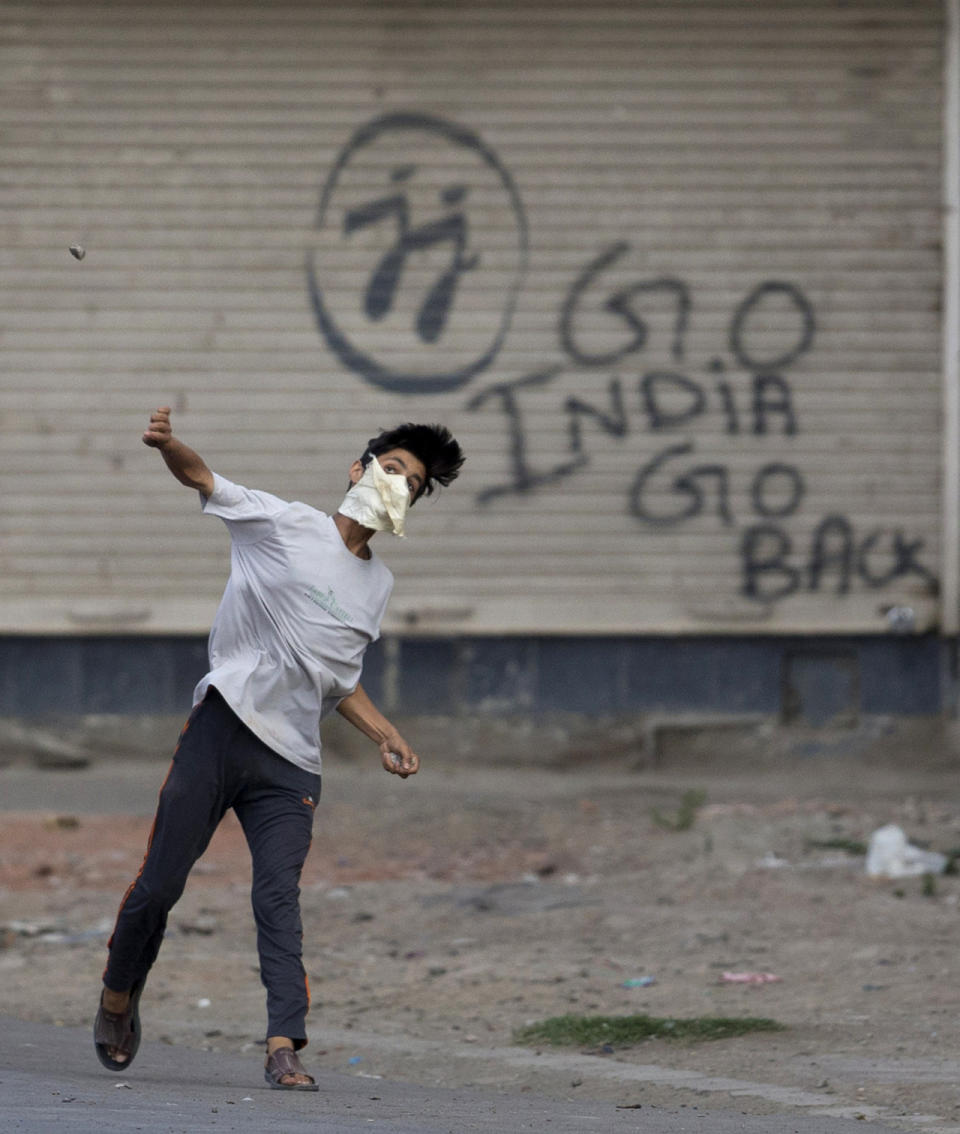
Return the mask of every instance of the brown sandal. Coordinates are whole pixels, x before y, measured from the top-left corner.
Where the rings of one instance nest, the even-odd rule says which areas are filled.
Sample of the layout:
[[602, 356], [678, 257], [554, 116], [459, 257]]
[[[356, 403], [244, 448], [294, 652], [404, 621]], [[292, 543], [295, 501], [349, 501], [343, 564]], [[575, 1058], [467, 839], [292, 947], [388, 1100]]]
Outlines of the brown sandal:
[[[318, 1091], [319, 1088], [312, 1076], [308, 1075], [302, 1065], [297, 1054], [292, 1047], [282, 1047], [269, 1054], [264, 1073], [265, 1079], [272, 1089], [300, 1091]], [[304, 1075], [309, 1079], [309, 1083], [286, 1083], [282, 1082], [283, 1077], [292, 1075]]]
[[[129, 1003], [126, 1010], [121, 1013], [110, 1012], [103, 1007], [102, 995], [94, 1026], [94, 1038], [96, 1054], [103, 1066], [112, 1071], [122, 1071], [129, 1067], [138, 1051], [141, 1037], [141, 1029], [138, 1009], [140, 997], [143, 989], [143, 981], [131, 988]], [[122, 1061], [114, 1059], [109, 1053], [112, 1048], [127, 1055], [127, 1059]]]

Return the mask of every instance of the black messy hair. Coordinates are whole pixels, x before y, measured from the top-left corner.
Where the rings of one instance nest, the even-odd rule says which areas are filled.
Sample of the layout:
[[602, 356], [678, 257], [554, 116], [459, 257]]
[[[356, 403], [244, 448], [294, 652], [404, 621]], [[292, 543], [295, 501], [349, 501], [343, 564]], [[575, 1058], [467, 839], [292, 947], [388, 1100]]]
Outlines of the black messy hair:
[[404, 423], [391, 430], [383, 431], [377, 436], [370, 439], [361, 460], [365, 469], [372, 457], [396, 449], [405, 449], [422, 462], [426, 470], [425, 484], [417, 496], [432, 494], [436, 485], [448, 486], [457, 477], [465, 459], [460, 446], [447, 428], [438, 424], [428, 425], [424, 424]]

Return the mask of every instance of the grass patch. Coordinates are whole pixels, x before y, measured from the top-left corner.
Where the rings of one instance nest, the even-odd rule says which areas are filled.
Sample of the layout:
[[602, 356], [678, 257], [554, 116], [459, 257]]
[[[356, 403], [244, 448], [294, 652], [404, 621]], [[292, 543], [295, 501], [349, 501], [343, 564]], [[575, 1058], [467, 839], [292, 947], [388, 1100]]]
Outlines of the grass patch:
[[514, 1034], [514, 1041], [519, 1044], [590, 1047], [603, 1045], [630, 1046], [654, 1038], [676, 1041], [703, 1041], [723, 1039], [759, 1031], [781, 1031], [786, 1027], [769, 1018], [742, 1017], [738, 1018], [719, 1017], [661, 1018], [638, 1014], [627, 1016], [588, 1016], [568, 1015], [550, 1018], [517, 1030]]
[[807, 848], [815, 849], [840, 850], [855, 855], [866, 855], [868, 848], [867, 843], [856, 840], [839, 837], [821, 840], [807, 839]]
[[665, 829], [675, 831], [684, 831], [690, 829], [694, 824], [698, 810], [703, 806], [707, 798], [707, 791], [700, 789], [691, 789], [684, 792], [677, 810], [673, 815], [665, 815], [655, 808], [651, 812], [651, 816], [655, 824]]

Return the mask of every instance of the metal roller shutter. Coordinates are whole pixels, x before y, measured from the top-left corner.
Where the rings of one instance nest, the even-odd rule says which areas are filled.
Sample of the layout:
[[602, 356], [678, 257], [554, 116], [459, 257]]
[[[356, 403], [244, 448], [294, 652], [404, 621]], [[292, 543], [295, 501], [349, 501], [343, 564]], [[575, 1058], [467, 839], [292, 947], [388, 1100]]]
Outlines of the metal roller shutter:
[[334, 511], [358, 447], [379, 428], [403, 420], [444, 420], [462, 440], [469, 459], [458, 485], [415, 508], [407, 541], [377, 540], [399, 579], [389, 625], [415, 632], [822, 632], [884, 629], [889, 607], [910, 606], [921, 629], [936, 622], [940, 514], [940, 111], [942, 8], [931, 0], [635, 3], [276, 3], [0, 3], [0, 351], [0, 631], [205, 630], [225, 579], [227, 540], [217, 524], [201, 519], [138, 436], [154, 404], [173, 404], [177, 431], [227, 477]]

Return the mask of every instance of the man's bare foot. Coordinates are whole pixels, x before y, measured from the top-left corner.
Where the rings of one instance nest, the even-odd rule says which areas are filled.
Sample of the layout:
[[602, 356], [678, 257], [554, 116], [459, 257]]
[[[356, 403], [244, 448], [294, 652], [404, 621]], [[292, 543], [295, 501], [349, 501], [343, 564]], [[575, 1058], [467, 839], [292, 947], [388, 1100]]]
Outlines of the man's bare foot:
[[130, 998], [130, 991], [118, 992], [104, 987], [102, 1000], [103, 1006], [107, 1011], [116, 1014], [120, 1014], [126, 1011], [128, 1007]]

